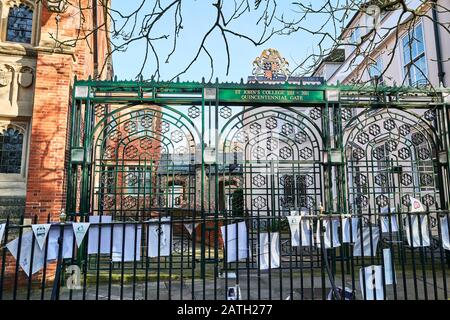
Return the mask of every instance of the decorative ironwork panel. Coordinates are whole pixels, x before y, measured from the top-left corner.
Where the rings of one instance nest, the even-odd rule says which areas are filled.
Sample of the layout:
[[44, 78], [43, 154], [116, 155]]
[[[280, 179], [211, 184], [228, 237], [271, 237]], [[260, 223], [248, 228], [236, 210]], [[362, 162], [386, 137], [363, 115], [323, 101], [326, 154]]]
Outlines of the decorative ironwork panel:
[[[409, 270], [402, 275], [407, 278], [417, 262], [427, 260], [422, 266], [424, 271], [430, 264], [443, 269], [440, 213], [448, 211], [448, 162], [445, 149], [447, 119], [435, 95], [425, 92], [409, 93], [401, 87], [386, 91], [384, 96], [370, 90], [341, 87], [306, 87], [290, 85], [234, 84], [94, 82], [78, 82], [76, 86], [86, 86], [86, 96], [75, 98], [73, 109], [71, 164], [69, 179], [68, 211], [71, 216], [100, 215], [112, 216], [115, 222], [126, 221], [142, 227], [141, 259], [130, 264], [113, 261], [113, 255], [89, 256], [88, 269], [132, 270], [159, 292], [163, 285], [158, 275], [168, 278], [165, 295], [169, 296], [175, 282], [179, 287], [180, 298], [200, 298], [209, 290], [199, 287], [201, 280], [210, 289], [233, 273], [249, 299], [262, 298], [263, 292], [273, 294], [270, 284], [276, 274], [280, 298], [284, 299], [296, 292], [315, 294], [312, 288], [293, 288], [297, 283], [319, 288], [323, 299], [329, 291], [324, 279], [331, 274], [337, 284], [347, 283], [359, 275], [349, 273], [384, 259], [384, 249], [391, 248], [396, 256], [394, 270]], [[398, 231], [390, 232], [380, 229], [378, 244], [370, 255], [366, 252], [359, 256], [355, 244], [343, 241], [344, 220], [348, 214], [360, 217], [359, 230], [376, 229], [389, 215], [398, 219]], [[418, 249], [408, 241], [406, 230], [412, 204], [411, 197], [420, 201], [429, 212], [429, 246]], [[173, 249], [170, 253], [150, 255], [151, 235], [161, 235], [163, 223], [169, 226], [171, 236], [162, 240]], [[278, 78], [288, 67], [274, 55], [266, 66], [257, 61], [255, 73]], [[261, 272], [266, 266], [262, 259], [274, 250], [277, 254], [273, 260], [277, 272]], [[302, 214], [302, 222], [308, 222], [305, 229], [296, 230], [286, 217]], [[336, 219], [341, 227], [328, 239], [331, 226]], [[234, 259], [230, 244], [238, 247], [235, 253], [248, 252], [245, 256]], [[232, 239], [225, 239], [226, 229], [236, 227], [244, 229], [230, 233]], [[239, 239], [243, 236], [246, 240], [241, 249]], [[218, 299], [222, 292], [210, 290]], [[338, 89], [340, 94], [327, 94]]]
[[439, 200], [439, 186], [435, 178], [437, 174], [437, 155], [440, 147], [437, 138], [436, 130], [426, 119], [431, 119], [427, 110], [424, 116], [419, 116], [424, 111], [418, 110], [405, 112], [399, 109], [382, 109], [375, 112], [359, 110], [360, 114], [346, 127], [345, 135], [346, 141], [346, 152], [348, 156], [347, 175], [347, 184], [349, 192], [349, 209], [354, 213], [381, 212], [386, 212], [390, 209], [404, 212], [408, 212], [410, 208], [410, 197], [423, 200], [424, 205], [430, 210], [435, 210]]

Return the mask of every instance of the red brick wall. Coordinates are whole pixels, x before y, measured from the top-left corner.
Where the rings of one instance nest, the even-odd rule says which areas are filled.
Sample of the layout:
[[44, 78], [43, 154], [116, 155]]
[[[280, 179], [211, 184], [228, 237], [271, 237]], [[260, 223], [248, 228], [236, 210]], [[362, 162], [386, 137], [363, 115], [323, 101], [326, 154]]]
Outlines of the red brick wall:
[[47, 214], [53, 215], [59, 215], [59, 211], [65, 206], [65, 182], [66, 148], [69, 108], [70, 82], [73, 68], [71, 56], [40, 53], [37, 60], [35, 97], [33, 113], [28, 177], [26, 207], [26, 217], [37, 215], [46, 221]]
[[[49, 213], [54, 221], [59, 215], [61, 209], [65, 207], [66, 187], [66, 169], [69, 156], [69, 147], [68, 138], [70, 114], [69, 110], [73, 80], [76, 75], [80, 79], [85, 79], [93, 74], [94, 70], [92, 45], [93, 40], [91, 35], [87, 40], [81, 40], [77, 42], [72, 54], [57, 52], [38, 51], [37, 60], [35, 91], [35, 96], [33, 112], [29, 164], [25, 216], [30, 217], [37, 215], [40, 222], [45, 222]], [[75, 7], [62, 15], [59, 24], [59, 36], [61, 40], [75, 39], [79, 33], [77, 29], [77, 20], [73, 18]], [[49, 33], [56, 34], [57, 21], [55, 15], [43, 9], [41, 20], [41, 39], [48, 37]], [[92, 0], [81, 0], [82, 7], [87, 8], [83, 14], [85, 21], [80, 25], [88, 34], [92, 27], [92, 14], [89, 4]], [[104, 62], [107, 49], [107, 40], [105, 32], [100, 32], [98, 44], [99, 51], [103, 56], [99, 58], [101, 66]], [[100, 8], [100, 26], [102, 16]]]
[[[66, 170], [69, 159], [69, 136], [70, 106], [73, 82], [75, 75], [80, 79], [85, 79], [94, 74], [94, 63], [92, 47], [93, 43], [92, 36], [77, 42], [75, 48], [68, 47], [65, 51], [55, 50], [49, 39], [49, 34], [56, 35], [57, 24], [56, 15], [46, 11], [44, 7], [40, 18], [41, 26], [41, 44], [37, 51], [37, 64], [35, 76], [35, 90], [31, 134], [25, 216], [30, 217], [38, 216], [37, 223], [47, 223], [49, 214], [52, 221], [57, 220], [61, 209], [65, 208], [67, 176]], [[75, 39], [79, 33], [78, 26], [82, 27], [85, 32], [80, 34], [89, 34], [92, 29], [92, 12], [90, 8], [91, 0], [80, 0], [81, 7], [86, 8], [83, 13], [84, 23], [78, 24], [76, 8], [70, 8], [69, 11], [60, 15], [58, 35], [60, 40]], [[8, 251], [4, 262], [1, 258], [0, 250], [0, 270], [5, 263], [5, 270], [3, 285], [10, 289], [14, 283], [16, 262]], [[98, 47], [100, 68], [104, 64], [108, 50], [107, 34], [104, 30], [99, 32]], [[50, 282], [54, 279], [55, 262], [47, 264], [46, 281]], [[18, 280], [18, 286], [22, 288], [28, 284], [28, 278], [19, 267]], [[42, 270], [33, 276], [32, 281], [33, 286], [40, 286], [43, 274]], [[99, 8], [99, 25], [103, 19], [102, 8]], [[105, 72], [101, 78], [109, 76]]]

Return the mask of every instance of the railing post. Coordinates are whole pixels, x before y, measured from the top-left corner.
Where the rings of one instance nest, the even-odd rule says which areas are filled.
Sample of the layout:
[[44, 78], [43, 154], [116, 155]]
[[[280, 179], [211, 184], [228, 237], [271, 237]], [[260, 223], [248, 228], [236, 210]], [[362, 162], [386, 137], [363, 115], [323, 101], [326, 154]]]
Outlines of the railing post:
[[58, 240], [58, 254], [56, 270], [55, 279], [53, 285], [52, 293], [51, 296], [51, 300], [57, 300], [59, 299], [60, 289], [60, 283], [61, 279], [60, 279], [63, 266], [63, 258], [62, 260], [63, 249], [64, 227], [65, 229], [66, 216], [65, 211], [63, 208], [59, 217], [60, 219], [60, 234]]

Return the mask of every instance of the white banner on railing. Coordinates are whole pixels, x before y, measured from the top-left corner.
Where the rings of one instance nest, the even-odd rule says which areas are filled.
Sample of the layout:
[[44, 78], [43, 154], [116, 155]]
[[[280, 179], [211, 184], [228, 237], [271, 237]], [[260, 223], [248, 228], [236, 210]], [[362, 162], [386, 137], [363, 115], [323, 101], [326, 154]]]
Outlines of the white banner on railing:
[[343, 243], [355, 243], [357, 240], [359, 229], [359, 218], [358, 218], [352, 217], [354, 218], [344, 218], [342, 221], [342, 233]]
[[380, 231], [378, 227], [373, 226], [371, 227], [364, 227], [362, 230], [362, 238], [359, 232], [358, 233], [357, 242], [356, 240], [353, 252], [353, 256], [357, 257], [360, 256], [376, 256], [377, 247], [380, 236]]
[[428, 217], [425, 215], [411, 215], [405, 219], [405, 226], [407, 239], [409, 247], [426, 247], [430, 246], [430, 240], [428, 228]]
[[42, 249], [44, 248], [44, 244], [47, 238], [51, 225], [52, 224], [35, 224], [31, 226], [37, 242], [40, 248]]
[[[90, 216], [89, 221], [91, 224], [88, 234], [89, 239], [88, 242], [88, 254], [110, 254], [111, 250], [112, 218], [111, 216]], [[92, 225], [94, 224], [100, 224], [98, 225]], [[100, 243], [100, 249], [99, 246], [99, 241]]]
[[392, 253], [390, 248], [386, 248], [388, 249], [383, 249], [384, 273], [385, 271], [385, 283], [386, 285], [390, 285], [394, 284], [394, 281], [396, 283], [395, 269], [393, 263], [392, 257]]
[[293, 247], [304, 246], [311, 246], [312, 242], [312, 232], [311, 223], [309, 219], [303, 218], [308, 213], [304, 211], [300, 211], [300, 215], [297, 211], [291, 211], [291, 215], [287, 217], [289, 223], [291, 234], [291, 244]]
[[90, 223], [88, 222], [84, 223], [74, 223], [72, 224], [74, 233], [75, 234], [75, 238], [78, 248], [80, 247], [88, 230], [90, 226]]
[[[32, 250], [33, 244], [34, 233], [31, 231], [23, 234], [21, 238], [17, 238], [6, 245], [6, 246], [16, 260], [19, 258], [18, 262], [21, 267], [28, 277], [33, 274], [39, 271], [44, 267], [45, 261], [45, 251], [40, 248], [36, 241], [34, 241], [34, 249]], [[20, 243], [20, 257], [18, 257], [19, 241]], [[32, 251], [33, 251], [33, 259], [32, 256]]]
[[2, 243], [6, 228], [6, 224], [0, 224], [0, 244]]
[[112, 257], [112, 261], [117, 262], [126, 262], [141, 261], [141, 246], [142, 226], [134, 224], [119, 224], [114, 226], [113, 231], [113, 240]]
[[47, 261], [56, 260], [58, 257], [59, 246], [58, 241], [61, 235], [61, 228], [64, 228], [63, 234], [62, 257], [64, 259], [69, 259], [73, 257], [74, 237], [73, 228], [69, 225], [60, 226], [56, 225], [52, 225], [52, 226], [49, 232], [48, 240], [48, 244]]
[[385, 214], [387, 215], [381, 216], [380, 215], [381, 229], [382, 233], [388, 233], [389, 231], [393, 232], [397, 232], [399, 231], [397, 218], [395, 214], [395, 208], [391, 208], [389, 212], [389, 208], [384, 208], [380, 211]]
[[170, 256], [172, 251], [171, 244], [172, 232], [170, 222], [170, 218], [166, 219], [161, 219], [160, 223], [158, 219], [151, 220], [151, 222], [155, 222], [155, 224], [150, 224], [148, 230], [148, 257], [159, 257]]
[[291, 245], [292, 247], [296, 247], [300, 246], [300, 228], [301, 216], [299, 215], [291, 215], [286, 217], [288, 221], [290, 229], [291, 235]]
[[396, 216], [391, 216], [390, 218], [386, 216], [382, 216], [380, 220], [381, 220], [381, 227], [382, 233], [395, 232], [399, 232], [398, 223]]
[[320, 247], [321, 245], [322, 234], [320, 226], [322, 225], [325, 231], [323, 233], [325, 248], [329, 249], [330, 248], [335, 248], [341, 245], [339, 237], [339, 228], [340, 222], [338, 218], [334, 219], [326, 219], [322, 221], [321, 225], [319, 220], [317, 223], [317, 227], [316, 238], [317, 246]]
[[199, 223], [188, 223], [184, 224], [184, 225], [186, 229], [189, 233], [191, 236], [192, 234], [194, 229], [198, 229], [196, 228], [201, 224]]
[[417, 199], [410, 196], [411, 205], [410, 212], [412, 213], [416, 213], [425, 212], [425, 208], [421, 201]]
[[302, 219], [300, 223], [301, 238], [301, 242], [302, 246], [311, 246], [312, 244], [312, 234], [313, 236], [311, 225], [311, 221], [307, 219]]
[[446, 216], [441, 218], [440, 219], [441, 226], [442, 242], [443, 248], [446, 250], [450, 250], [450, 243], [449, 232], [448, 217]]
[[274, 269], [280, 267], [280, 261], [279, 238], [279, 232], [270, 233], [270, 238], [268, 233], [260, 233], [259, 238], [259, 269], [262, 270]]
[[248, 258], [248, 243], [247, 238], [248, 236], [247, 231], [247, 227], [245, 222], [239, 222], [241, 223], [227, 225], [221, 227], [221, 233], [223, 238], [227, 260], [228, 263], [237, 261]]

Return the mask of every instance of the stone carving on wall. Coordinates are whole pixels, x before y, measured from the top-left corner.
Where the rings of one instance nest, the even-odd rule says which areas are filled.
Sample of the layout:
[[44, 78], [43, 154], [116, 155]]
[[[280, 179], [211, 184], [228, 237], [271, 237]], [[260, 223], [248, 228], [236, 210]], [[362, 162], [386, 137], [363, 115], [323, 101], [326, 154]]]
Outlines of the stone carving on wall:
[[10, 85], [14, 72], [14, 68], [8, 65], [0, 65], [0, 87], [5, 87]]
[[13, 128], [14, 130], [18, 130], [20, 133], [21, 134], [25, 135], [26, 133], [27, 124], [24, 122], [19, 122], [7, 120], [1, 120], [0, 123], [0, 132], [3, 132], [9, 129], [9, 128]]
[[32, 68], [28, 67], [22, 67], [20, 71], [19, 70], [18, 81], [19, 85], [24, 88], [28, 88], [31, 87], [34, 81], [34, 72]]
[[35, 81], [35, 69], [30, 66], [21, 64], [14, 64], [0, 63], [0, 114], [7, 116], [14, 115], [31, 116], [31, 113], [34, 93], [32, 88]]

